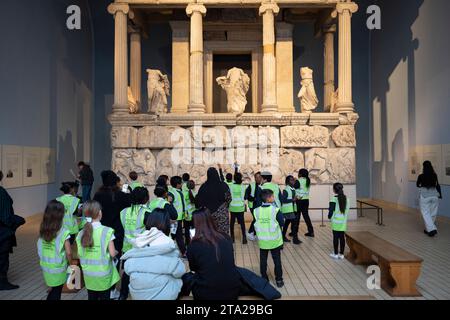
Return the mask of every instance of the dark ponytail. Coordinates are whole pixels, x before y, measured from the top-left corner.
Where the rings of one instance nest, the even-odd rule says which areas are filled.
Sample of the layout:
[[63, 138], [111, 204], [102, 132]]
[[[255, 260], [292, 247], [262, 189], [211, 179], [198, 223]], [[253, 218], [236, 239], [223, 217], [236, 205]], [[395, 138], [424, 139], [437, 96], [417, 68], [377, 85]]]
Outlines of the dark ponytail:
[[[83, 215], [87, 218], [93, 219], [97, 219], [99, 217], [101, 210], [101, 206], [98, 202], [94, 201], [87, 201], [83, 206]], [[83, 233], [81, 237], [81, 244], [83, 248], [91, 248], [94, 246], [93, 239], [93, 230], [92, 221], [88, 221], [85, 225], [83, 229]]]
[[344, 186], [340, 183], [336, 183], [333, 185], [333, 189], [334, 191], [337, 195], [340, 211], [343, 215], [346, 211], [347, 205], [347, 198], [344, 193], [343, 188], [344, 190]]
[[299, 171], [299, 178], [305, 178], [306, 180], [306, 184], [307, 188], [309, 188], [311, 184], [311, 181], [309, 177], [309, 173], [307, 169], [302, 169], [300, 170]]

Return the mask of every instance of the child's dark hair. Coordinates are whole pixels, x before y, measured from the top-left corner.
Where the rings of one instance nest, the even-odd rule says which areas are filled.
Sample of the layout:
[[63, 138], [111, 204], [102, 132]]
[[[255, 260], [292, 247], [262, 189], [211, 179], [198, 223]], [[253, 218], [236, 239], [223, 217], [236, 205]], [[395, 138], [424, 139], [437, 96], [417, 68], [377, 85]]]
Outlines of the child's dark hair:
[[339, 206], [341, 213], [345, 213], [346, 212], [347, 204], [347, 198], [344, 193], [343, 188], [344, 190], [344, 186], [340, 183], [336, 183], [333, 185], [333, 189], [334, 191], [337, 195]]
[[149, 193], [147, 189], [143, 187], [139, 187], [137, 188], [136, 188], [132, 191], [130, 196], [131, 198], [131, 204], [134, 205], [139, 205], [146, 204], [149, 200]]
[[261, 175], [263, 179], [267, 181], [268, 182], [272, 182], [272, 178], [273, 178], [272, 174], [265, 173]]
[[[83, 216], [87, 218], [96, 219], [99, 217], [101, 210], [101, 206], [98, 202], [94, 201], [87, 201], [83, 206]], [[93, 229], [92, 222], [87, 222], [83, 228], [83, 232], [81, 238], [81, 244], [83, 248], [92, 248], [94, 244], [93, 241]]]
[[299, 178], [305, 178], [306, 180], [306, 184], [307, 188], [309, 188], [311, 183], [311, 181], [309, 177], [309, 173], [307, 169], [300, 169], [299, 172]]
[[227, 173], [225, 177], [225, 178], [227, 182], [231, 182], [233, 179], [233, 175], [231, 173]]
[[78, 188], [79, 186], [78, 182], [63, 182], [61, 186], [60, 191], [61, 191], [65, 194], [69, 194], [70, 193], [72, 189]]
[[234, 179], [235, 183], [238, 184], [242, 184], [243, 180], [243, 177], [241, 173], [237, 172], [236, 174], [235, 172]]
[[194, 190], [195, 188], [195, 182], [193, 180], [189, 180], [187, 183], [187, 186], [189, 190]]
[[170, 185], [174, 188], [178, 187], [177, 186], [182, 184], [182, 178], [179, 176], [175, 176], [170, 179]]
[[264, 189], [263, 191], [262, 189], [261, 195], [262, 201], [265, 203], [267, 203], [267, 201], [270, 197], [274, 195], [273, 191], [268, 189]]
[[182, 176], [183, 183], [184, 182], [188, 182], [190, 179], [190, 175], [188, 173], [184, 173]]
[[286, 186], [289, 185], [289, 181], [292, 179], [293, 179], [295, 178], [291, 175], [288, 175], [285, 180], [285, 184]]
[[50, 242], [56, 238], [58, 233], [62, 226], [65, 213], [65, 208], [63, 204], [55, 200], [53, 200], [48, 203], [46, 208], [44, 214], [42, 222], [40, 226], [40, 238], [46, 241], [46, 242]]
[[149, 230], [152, 228], [156, 228], [168, 236], [170, 233], [170, 219], [169, 214], [165, 211], [167, 210], [156, 208], [158, 209], [153, 210], [153, 212], [149, 216], [146, 221], [146, 229]]
[[138, 175], [135, 171], [131, 171], [129, 174], [129, 178], [133, 181], [136, 181], [138, 179]]
[[154, 191], [154, 195], [157, 197], [162, 198], [166, 195], [167, 191], [167, 189], [165, 187], [161, 186], [156, 186]]

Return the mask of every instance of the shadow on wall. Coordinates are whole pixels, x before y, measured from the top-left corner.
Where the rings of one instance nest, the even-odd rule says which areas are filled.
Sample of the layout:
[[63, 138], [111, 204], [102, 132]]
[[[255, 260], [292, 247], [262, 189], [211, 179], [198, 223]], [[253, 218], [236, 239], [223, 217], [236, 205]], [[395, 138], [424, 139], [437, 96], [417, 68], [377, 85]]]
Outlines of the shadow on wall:
[[[373, 177], [373, 197], [398, 203], [401, 196], [401, 190], [407, 190], [408, 176], [408, 160], [403, 160], [408, 153], [408, 145], [415, 146], [416, 141], [415, 132], [416, 117], [415, 112], [416, 108], [415, 97], [415, 52], [419, 47], [419, 40], [413, 38], [412, 26], [418, 17], [420, 8], [425, 0], [408, 0], [406, 6], [405, 1], [383, 1], [376, 2], [382, 9], [382, 30], [372, 33], [372, 101], [379, 104], [379, 132], [380, 136], [372, 139], [381, 138], [379, 156], [375, 155], [372, 167]], [[408, 132], [403, 132], [403, 128], [398, 129], [391, 144], [388, 134], [393, 128], [389, 128], [388, 113], [393, 113], [401, 111], [401, 106], [393, 105], [387, 105], [388, 95], [392, 89], [389, 80], [401, 61], [407, 63], [407, 79], [406, 106], [408, 114], [407, 125]], [[391, 151], [391, 159], [389, 159], [389, 151]], [[404, 144], [405, 138], [408, 144]], [[375, 141], [371, 143], [376, 146]]]

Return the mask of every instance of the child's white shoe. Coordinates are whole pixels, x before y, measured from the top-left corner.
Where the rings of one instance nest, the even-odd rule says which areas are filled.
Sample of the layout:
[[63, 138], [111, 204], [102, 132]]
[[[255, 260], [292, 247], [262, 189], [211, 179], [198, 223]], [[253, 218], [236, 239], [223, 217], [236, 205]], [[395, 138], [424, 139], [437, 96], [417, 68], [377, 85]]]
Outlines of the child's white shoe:
[[331, 252], [330, 257], [331, 257], [336, 260], [338, 260], [339, 259], [339, 255], [332, 253]]
[[255, 241], [255, 235], [252, 233], [248, 233], [247, 231], [247, 239], [251, 241]]
[[339, 259], [343, 260], [345, 258], [343, 254], [339, 254], [338, 257], [339, 255]]

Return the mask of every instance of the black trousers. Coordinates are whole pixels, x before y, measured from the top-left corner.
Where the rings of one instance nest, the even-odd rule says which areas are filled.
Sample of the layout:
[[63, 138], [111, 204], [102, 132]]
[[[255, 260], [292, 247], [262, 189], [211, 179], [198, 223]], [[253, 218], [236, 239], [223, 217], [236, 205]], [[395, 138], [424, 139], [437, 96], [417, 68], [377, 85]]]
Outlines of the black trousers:
[[186, 247], [185, 242], [183, 238], [183, 221], [178, 221], [177, 220], [178, 224], [175, 236], [172, 233], [172, 238], [175, 240], [182, 255], [184, 255], [186, 252]]
[[300, 224], [301, 214], [307, 226], [308, 233], [313, 234], [314, 234], [314, 230], [309, 214], [309, 200], [298, 200], [297, 203], [298, 219], [298, 223], [296, 223], [296, 227], [293, 231], [293, 232], [295, 236], [298, 232]]
[[[129, 292], [129, 287], [130, 279], [129, 275], [125, 273], [125, 270], [122, 275], [121, 283], [120, 296], [128, 298]], [[124, 269], [124, 267], [125, 261], [122, 261], [122, 269]], [[118, 265], [120, 265], [119, 263]]]
[[250, 209], [252, 216], [253, 220], [249, 229], [248, 232], [251, 233], [255, 234], [255, 226], [256, 220], [254, 214], [254, 209]]
[[237, 220], [241, 227], [242, 235], [243, 240], [246, 239], [246, 230], [244, 216], [244, 212], [241, 212], [237, 213], [231, 212], [230, 215], [230, 234], [232, 239], [234, 239], [234, 227], [236, 220]]
[[[296, 236], [298, 239], [298, 221], [299, 221], [298, 217], [298, 213], [296, 213], [296, 218], [294, 219], [285, 219], [285, 220], [282, 232], [283, 238], [287, 237], [286, 236], [287, 231], [289, 227], [289, 225], [291, 225], [291, 229], [295, 238]], [[296, 231], [294, 234], [294, 229], [296, 226]]]
[[268, 278], [267, 273], [267, 265], [268, 255], [270, 251], [275, 267], [275, 271], [274, 269], [276, 281], [282, 281], [283, 279], [283, 273], [281, 259], [281, 254], [282, 246], [279, 247], [271, 250], [260, 249], [260, 269], [261, 275], [262, 277], [267, 279]]
[[345, 232], [343, 231], [334, 231], [333, 229], [333, 240], [334, 252], [336, 255], [339, 254], [343, 255], [345, 250]]
[[0, 280], [4, 280], [7, 278], [7, 274], [9, 269], [9, 257], [11, 250], [11, 241], [10, 239], [6, 239], [0, 243]]
[[193, 227], [193, 221], [188, 221], [184, 220], [183, 222], [184, 228], [184, 233], [185, 241], [186, 245], [189, 245], [191, 240], [190, 231]]
[[88, 300], [91, 301], [106, 300], [110, 300], [111, 289], [107, 289], [109, 290], [101, 291], [96, 291], [88, 290]]
[[47, 301], [56, 301], [61, 300], [61, 296], [64, 285], [61, 285], [57, 287], [51, 287], [47, 297]]

